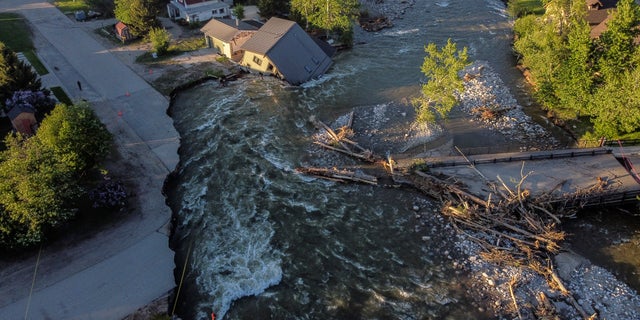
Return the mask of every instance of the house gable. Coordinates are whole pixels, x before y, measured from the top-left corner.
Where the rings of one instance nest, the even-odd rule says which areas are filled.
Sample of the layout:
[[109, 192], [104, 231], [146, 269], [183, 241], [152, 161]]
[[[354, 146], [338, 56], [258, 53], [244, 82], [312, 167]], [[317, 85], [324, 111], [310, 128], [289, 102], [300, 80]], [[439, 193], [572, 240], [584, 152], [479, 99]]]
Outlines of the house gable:
[[246, 51], [242, 64], [260, 72], [269, 72], [280, 76], [293, 85], [297, 85], [324, 74], [332, 64], [331, 59], [301, 27], [292, 21], [272, 17], [257, 33], [240, 48]]

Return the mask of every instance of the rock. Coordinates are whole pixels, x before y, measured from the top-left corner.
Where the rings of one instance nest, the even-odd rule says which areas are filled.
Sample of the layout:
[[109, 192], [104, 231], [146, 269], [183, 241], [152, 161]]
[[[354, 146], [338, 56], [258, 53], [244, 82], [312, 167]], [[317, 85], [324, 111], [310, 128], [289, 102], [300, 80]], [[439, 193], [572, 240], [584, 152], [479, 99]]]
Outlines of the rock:
[[579, 268], [587, 266], [591, 263], [588, 260], [578, 255], [566, 252], [563, 252], [555, 256], [555, 262], [557, 266], [557, 270], [558, 274], [561, 278], [566, 280], [571, 278], [571, 273]]

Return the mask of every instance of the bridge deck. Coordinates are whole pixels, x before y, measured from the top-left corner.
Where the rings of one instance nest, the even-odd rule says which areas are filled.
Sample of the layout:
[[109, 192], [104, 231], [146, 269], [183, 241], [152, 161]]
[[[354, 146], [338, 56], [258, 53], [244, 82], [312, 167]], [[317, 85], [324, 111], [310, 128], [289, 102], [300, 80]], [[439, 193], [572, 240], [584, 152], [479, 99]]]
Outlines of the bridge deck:
[[[575, 194], [578, 190], [595, 189], [586, 205], [617, 204], [634, 200], [640, 193], [640, 184], [618, 159], [623, 156], [640, 166], [640, 148], [626, 147], [622, 152], [616, 153], [614, 148], [574, 149], [547, 151], [476, 155], [464, 157], [425, 158], [426, 162], [432, 172], [444, 174], [465, 184], [470, 192], [486, 200], [490, 192], [486, 180], [500, 185], [499, 176], [513, 191], [523, 175], [528, 175], [521, 187], [530, 191], [533, 196], [551, 192], [558, 200], [569, 194]], [[473, 163], [476, 171], [468, 164]]]

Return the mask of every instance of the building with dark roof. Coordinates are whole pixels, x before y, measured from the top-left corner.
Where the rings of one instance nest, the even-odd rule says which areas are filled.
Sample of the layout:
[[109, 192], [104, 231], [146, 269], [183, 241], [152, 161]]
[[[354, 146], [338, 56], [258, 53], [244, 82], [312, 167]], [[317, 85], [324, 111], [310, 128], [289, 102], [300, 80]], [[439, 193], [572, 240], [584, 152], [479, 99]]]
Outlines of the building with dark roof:
[[8, 110], [7, 115], [11, 122], [14, 129], [18, 132], [25, 135], [33, 135], [37, 127], [37, 122], [35, 116], [35, 109], [31, 106], [19, 104]]
[[297, 85], [318, 77], [325, 73], [333, 63], [330, 57], [296, 22], [273, 17], [269, 20], [249, 39], [239, 48], [245, 52], [240, 64], [258, 72], [274, 75], [292, 84]]

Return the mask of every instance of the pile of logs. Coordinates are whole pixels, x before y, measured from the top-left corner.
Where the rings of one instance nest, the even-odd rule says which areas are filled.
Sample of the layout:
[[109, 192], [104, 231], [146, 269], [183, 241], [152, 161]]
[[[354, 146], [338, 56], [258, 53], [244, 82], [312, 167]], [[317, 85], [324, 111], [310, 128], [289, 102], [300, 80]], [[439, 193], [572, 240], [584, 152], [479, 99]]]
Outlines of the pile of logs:
[[[541, 195], [531, 196], [530, 192], [522, 187], [529, 174], [521, 173], [521, 180], [511, 188], [498, 177], [498, 183], [489, 181], [480, 171], [475, 170], [484, 180], [492, 192], [488, 199], [482, 199], [466, 191], [463, 184], [448, 177], [436, 176], [417, 167], [405, 168], [403, 172], [394, 171], [392, 158], [383, 159], [349, 139], [353, 134], [351, 127], [354, 113], [351, 113], [347, 124], [335, 130], [318, 120], [312, 119], [319, 131], [325, 133], [313, 143], [327, 149], [345, 154], [368, 163], [380, 164], [385, 170], [377, 170], [391, 176], [395, 183], [416, 188], [425, 194], [442, 202], [442, 213], [449, 218], [455, 229], [485, 249], [482, 255], [487, 261], [519, 267], [527, 267], [545, 277], [551, 287], [560, 291], [565, 298], [585, 319], [590, 318], [566, 288], [553, 268], [552, 258], [560, 249], [560, 243], [566, 236], [558, 227], [561, 222], [561, 218], [575, 215], [575, 210], [558, 202], [553, 190]], [[365, 173], [334, 168], [297, 168], [297, 172], [341, 182], [347, 181], [377, 185], [380, 178]], [[589, 193], [607, 186], [605, 182], [594, 185], [593, 190], [584, 190], [566, 198], [568, 203], [572, 204], [571, 208], [576, 208], [575, 203], [589, 198]], [[540, 304], [537, 312], [553, 312], [553, 305], [549, 303], [542, 292], [538, 298]], [[517, 284], [517, 279], [513, 279], [510, 288], [515, 309], [520, 318], [520, 310], [513, 292], [513, 286]], [[469, 162], [471, 169], [476, 168]]]
[[388, 18], [383, 16], [378, 16], [380, 17], [364, 18], [360, 19], [359, 23], [362, 28], [366, 31], [371, 32], [375, 32], [385, 28], [391, 28], [393, 25]]
[[[463, 189], [462, 184], [418, 170], [404, 177], [412, 185], [430, 196], [440, 200], [443, 204], [442, 213], [447, 216], [456, 230], [478, 244], [483, 250], [483, 258], [494, 263], [522, 267], [527, 267], [545, 277], [550, 287], [560, 291], [563, 295], [585, 319], [589, 317], [565, 286], [553, 268], [552, 258], [560, 249], [560, 242], [564, 240], [566, 234], [559, 230], [560, 218], [576, 214], [573, 210], [560, 208], [551, 200], [555, 198], [549, 193], [533, 197], [522, 186], [528, 175], [522, 175], [521, 179], [514, 187], [509, 187], [498, 177], [499, 183], [486, 182], [493, 191], [487, 200], [481, 199]], [[519, 309], [516, 302], [515, 309]]]

